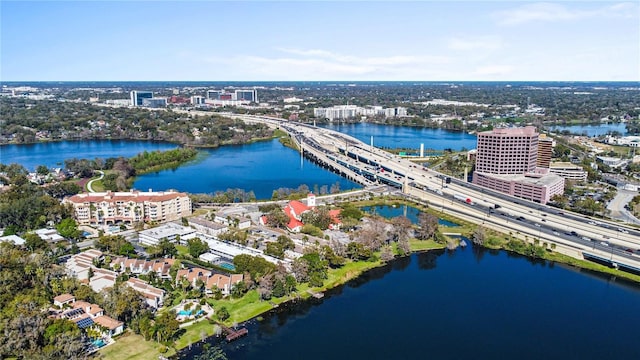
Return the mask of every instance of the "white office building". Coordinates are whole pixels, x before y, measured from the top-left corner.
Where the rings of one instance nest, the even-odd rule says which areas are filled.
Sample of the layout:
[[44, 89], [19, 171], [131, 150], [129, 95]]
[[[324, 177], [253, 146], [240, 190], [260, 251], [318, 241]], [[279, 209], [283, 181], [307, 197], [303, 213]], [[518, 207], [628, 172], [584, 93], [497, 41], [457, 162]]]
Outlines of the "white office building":
[[190, 227], [183, 226], [173, 223], [169, 223], [150, 229], [144, 230], [139, 232], [139, 242], [144, 245], [149, 246], [156, 246], [161, 240], [165, 238], [171, 242], [177, 243], [179, 238], [180, 243], [186, 243], [186, 240], [192, 239], [196, 237], [196, 230]]

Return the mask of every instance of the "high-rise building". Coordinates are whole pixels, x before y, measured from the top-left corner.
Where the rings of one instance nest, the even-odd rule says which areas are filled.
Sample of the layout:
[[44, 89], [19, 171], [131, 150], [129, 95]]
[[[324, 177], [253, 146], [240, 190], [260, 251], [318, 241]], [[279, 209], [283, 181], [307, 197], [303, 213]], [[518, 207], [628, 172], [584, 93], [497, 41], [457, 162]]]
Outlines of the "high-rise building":
[[241, 89], [239, 90], [235, 90], [235, 99], [233, 100], [256, 102], [258, 102], [257, 94], [257, 90], [253, 89]]
[[192, 96], [191, 99], [191, 104], [194, 105], [200, 105], [205, 103], [205, 98], [201, 96]]
[[206, 93], [206, 95], [207, 99], [214, 100], [220, 100], [221, 95], [225, 93], [225, 91], [223, 90], [208, 90]]
[[478, 133], [478, 139], [475, 168], [473, 176], [473, 183], [485, 187], [517, 197], [545, 204], [555, 195], [564, 193], [564, 178], [554, 174], [550, 174], [548, 169], [538, 168], [539, 136], [535, 127], [529, 126], [522, 128], [506, 128]]
[[130, 94], [131, 106], [143, 106], [143, 99], [149, 99], [153, 98], [153, 92], [147, 91], [131, 91]]
[[538, 151], [537, 166], [543, 168], [549, 168], [550, 166], [553, 150], [555, 144], [553, 139], [549, 138], [544, 134], [540, 134], [538, 141]]
[[494, 174], [523, 174], [529, 172], [534, 172], [536, 168], [538, 147], [538, 134], [535, 127], [530, 126], [523, 128], [508, 128], [498, 129], [478, 133], [477, 144], [476, 171]]

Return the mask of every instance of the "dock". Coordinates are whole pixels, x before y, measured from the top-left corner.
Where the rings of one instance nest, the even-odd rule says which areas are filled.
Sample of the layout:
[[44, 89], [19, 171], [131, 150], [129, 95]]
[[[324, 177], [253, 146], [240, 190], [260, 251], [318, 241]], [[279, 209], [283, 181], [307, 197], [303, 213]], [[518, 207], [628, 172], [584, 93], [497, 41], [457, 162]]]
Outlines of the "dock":
[[225, 338], [227, 342], [230, 342], [247, 335], [248, 333], [248, 329], [244, 327], [241, 328], [237, 330], [235, 330], [224, 325], [220, 323], [221, 324], [219, 324], [225, 333], [227, 334]]
[[320, 292], [315, 292], [310, 289], [306, 291], [314, 297], [314, 298], [319, 299], [323, 298], [324, 297], [324, 293]]
[[248, 334], [248, 329], [243, 327], [243, 328], [240, 329], [236, 331], [233, 331], [226, 336], [226, 341], [229, 342], [233, 341]]

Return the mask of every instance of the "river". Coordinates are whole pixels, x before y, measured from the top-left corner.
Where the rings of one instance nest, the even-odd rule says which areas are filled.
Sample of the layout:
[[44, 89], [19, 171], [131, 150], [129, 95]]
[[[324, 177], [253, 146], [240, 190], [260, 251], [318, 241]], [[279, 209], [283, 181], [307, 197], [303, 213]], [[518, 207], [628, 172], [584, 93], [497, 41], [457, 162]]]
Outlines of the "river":
[[[463, 249], [415, 254], [370, 271], [345, 285], [327, 292], [326, 297], [283, 306], [263, 316], [263, 321], [253, 320], [248, 323], [249, 335], [222, 347], [230, 359], [258, 360], [281, 359], [479, 359], [638, 359], [640, 355], [635, 329], [638, 325], [640, 287], [561, 265], [535, 261], [503, 251], [491, 251], [470, 247]], [[180, 358], [191, 359], [199, 352], [199, 345], [195, 345]]]

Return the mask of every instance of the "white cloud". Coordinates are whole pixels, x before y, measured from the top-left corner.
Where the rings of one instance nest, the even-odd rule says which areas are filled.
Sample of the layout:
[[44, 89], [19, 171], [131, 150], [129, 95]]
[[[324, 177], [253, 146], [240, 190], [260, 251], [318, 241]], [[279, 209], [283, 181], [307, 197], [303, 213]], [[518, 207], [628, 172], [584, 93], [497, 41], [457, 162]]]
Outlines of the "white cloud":
[[503, 47], [503, 43], [500, 38], [488, 36], [461, 39], [463, 38], [456, 38], [450, 39], [448, 44], [448, 48], [452, 50], [463, 51], [495, 50], [499, 49]]
[[505, 77], [513, 73], [515, 69], [512, 65], [489, 65], [487, 66], [481, 66], [475, 69], [473, 75], [475, 75], [483, 78], [488, 77], [493, 77], [500, 78]]
[[513, 9], [506, 10], [495, 13], [494, 16], [500, 25], [516, 25], [529, 22], [544, 22], [567, 21], [598, 17], [603, 18], [631, 18], [638, 17], [638, 4], [628, 3], [620, 3], [587, 10], [577, 9], [556, 3], [542, 3], [526, 4]]
[[264, 79], [316, 80], [320, 79], [335, 80], [378, 79], [382, 80], [411, 79], [424, 68], [431, 68], [449, 63], [451, 59], [443, 56], [421, 55], [359, 56], [342, 54], [320, 49], [303, 49], [277, 48], [284, 56], [275, 55], [271, 57], [251, 55], [239, 55], [231, 57], [211, 57], [205, 58], [205, 62], [209, 64], [221, 65], [230, 69], [242, 69], [243, 76]]

